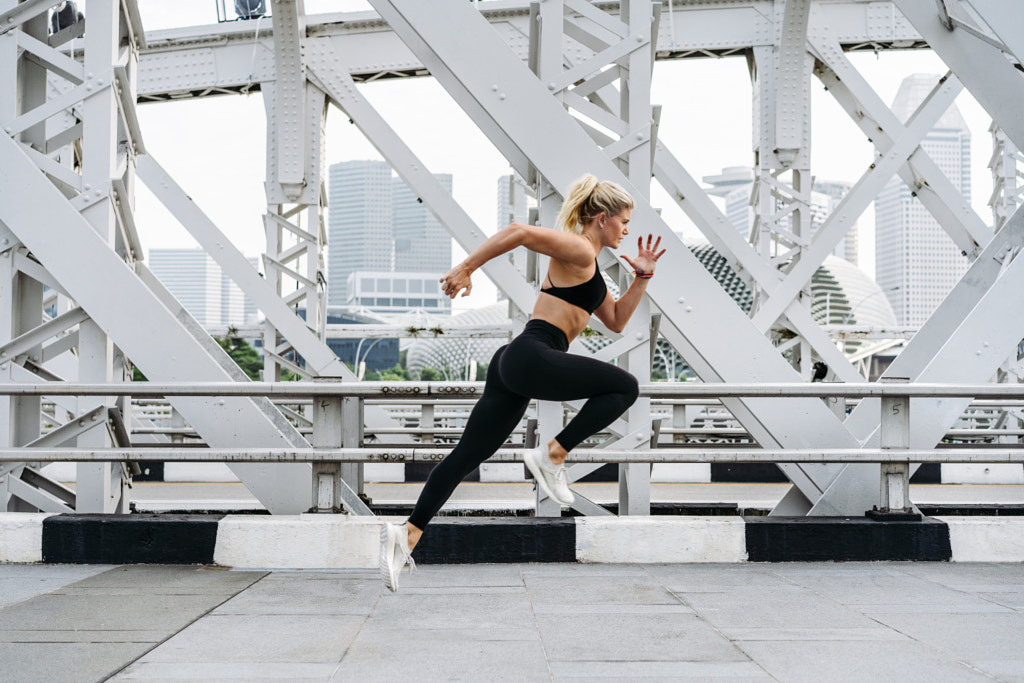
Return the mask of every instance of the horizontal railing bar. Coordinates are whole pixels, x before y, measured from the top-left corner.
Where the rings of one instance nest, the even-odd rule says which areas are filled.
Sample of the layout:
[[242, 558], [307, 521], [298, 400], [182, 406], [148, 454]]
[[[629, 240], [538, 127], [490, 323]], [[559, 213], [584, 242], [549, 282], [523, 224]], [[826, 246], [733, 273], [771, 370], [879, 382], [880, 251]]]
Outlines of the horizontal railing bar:
[[[213, 396], [322, 397], [326, 396], [400, 400], [471, 398], [479, 396], [483, 390], [483, 382], [428, 383], [424, 382], [341, 382], [320, 380], [312, 382], [246, 382], [162, 383], [140, 382], [113, 384], [66, 383], [58, 382], [39, 384], [0, 384], [0, 395], [15, 396], [43, 395], [60, 396]], [[1024, 384], [959, 385], [924, 383], [779, 383], [765, 384], [669, 383], [642, 384], [639, 395], [652, 398], [828, 397], [835, 396], [856, 398], [906, 396], [917, 398], [976, 397], [995, 398], [1024, 398]]]
[[[883, 449], [787, 450], [680, 448], [662, 448], [650, 450], [579, 449], [571, 453], [566, 464], [589, 463], [873, 463], [890, 462], [935, 463], [1024, 463], [1024, 448], [980, 449]], [[141, 448], [137, 449], [0, 449], [0, 462], [258, 462], [269, 463], [356, 462], [371, 463], [394, 462], [438, 462], [448, 454], [450, 449], [420, 448], [253, 449]], [[503, 463], [522, 462], [523, 449], [502, 449], [490, 458], [488, 462]]]

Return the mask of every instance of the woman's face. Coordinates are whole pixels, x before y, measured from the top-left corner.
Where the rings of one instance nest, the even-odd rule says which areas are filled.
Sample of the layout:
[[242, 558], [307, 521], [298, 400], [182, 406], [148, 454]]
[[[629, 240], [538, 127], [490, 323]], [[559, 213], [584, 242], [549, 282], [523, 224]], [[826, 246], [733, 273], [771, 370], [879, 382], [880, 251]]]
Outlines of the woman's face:
[[622, 239], [629, 234], [628, 225], [631, 219], [632, 210], [627, 208], [614, 215], [605, 214], [601, 220], [601, 231], [603, 236], [604, 246], [616, 249], [620, 246]]

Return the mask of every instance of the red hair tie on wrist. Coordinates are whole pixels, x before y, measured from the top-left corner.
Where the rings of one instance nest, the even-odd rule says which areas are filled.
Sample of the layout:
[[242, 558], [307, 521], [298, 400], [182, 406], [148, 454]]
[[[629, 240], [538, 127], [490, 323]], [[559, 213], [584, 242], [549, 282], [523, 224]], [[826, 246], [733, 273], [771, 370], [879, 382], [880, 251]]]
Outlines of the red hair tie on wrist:
[[654, 272], [648, 273], [641, 271], [634, 270], [633, 273], [636, 277], [643, 279], [652, 279]]

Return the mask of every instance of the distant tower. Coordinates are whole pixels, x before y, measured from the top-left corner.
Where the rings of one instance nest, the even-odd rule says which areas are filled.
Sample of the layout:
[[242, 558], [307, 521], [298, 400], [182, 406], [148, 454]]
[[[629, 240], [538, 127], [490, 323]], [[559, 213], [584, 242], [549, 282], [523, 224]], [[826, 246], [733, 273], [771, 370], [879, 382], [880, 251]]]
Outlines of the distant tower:
[[[968, 268], [968, 261], [945, 231], [899, 178], [893, 178], [875, 201], [876, 247], [876, 279], [891, 302], [899, 324], [914, 327], [923, 324]], [[956, 105], [951, 106], [922, 141], [921, 146], [966, 199], [970, 201], [970, 133]], [[904, 123], [924, 99], [938, 80], [938, 75], [916, 74], [904, 79], [894, 101], [893, 111]]]
[[504, 176], [500, 176], [497, 181], [497, 213], [496, 226], [499, 230], [514, 222], [529, 223], [528, 215], [529, 213], [525, 182], [517, 173]]
[[[429, 272], [444, 275], [451, 267], [452, 238], [442, 224], [427, 208], [417, 195], [412, 192], [401, 178], [395, 176], [392, 180], [392, 203], [393, 213], [392, 228], [395, 256], [394, 270], [401, 272]], [[452, 191], [452, 174], [435, 174], [434, 176], [448, 192]]]
[[348, 161], [330, 165], [329, 170], [328, 197], [329, 216], [328, 225], [328, 305], [342, 305], [347, 299], [346, 286], [349, 274], [358, 270], [391, 271], [394, 266], [394, 241], [392, 229], [392, 168], [384, 161]]

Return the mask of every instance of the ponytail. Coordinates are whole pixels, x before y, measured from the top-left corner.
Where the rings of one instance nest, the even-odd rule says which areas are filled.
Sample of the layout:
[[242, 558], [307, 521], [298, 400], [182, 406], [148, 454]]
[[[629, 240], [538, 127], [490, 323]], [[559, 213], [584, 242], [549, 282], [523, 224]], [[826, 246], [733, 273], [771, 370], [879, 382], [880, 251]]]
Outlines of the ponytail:
[[585, 224], [604, 211], [610, 216], [615, 215], [625, 209], [631, 209], [635, 206], [632, 197], [620, 186], [610, 181], [599, 181], [595, 176], [587, 174], [572, 184], [556, 219], [556, 229], [575, 234], [581, 234]]

